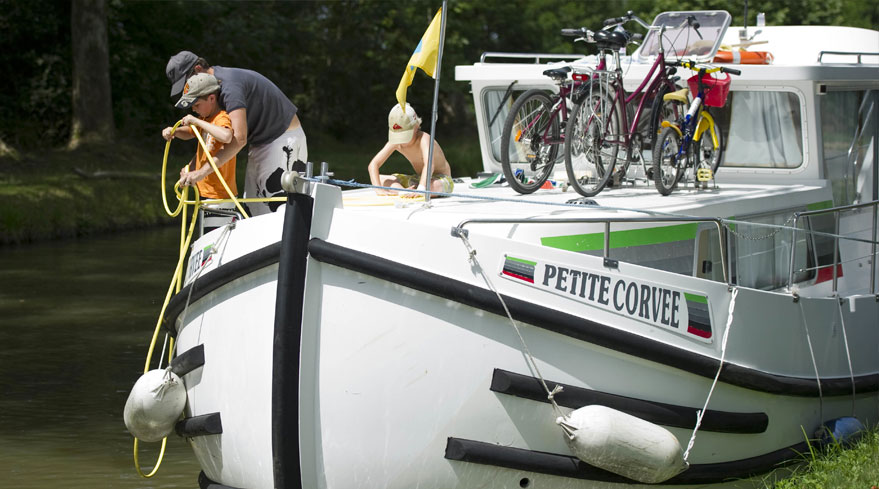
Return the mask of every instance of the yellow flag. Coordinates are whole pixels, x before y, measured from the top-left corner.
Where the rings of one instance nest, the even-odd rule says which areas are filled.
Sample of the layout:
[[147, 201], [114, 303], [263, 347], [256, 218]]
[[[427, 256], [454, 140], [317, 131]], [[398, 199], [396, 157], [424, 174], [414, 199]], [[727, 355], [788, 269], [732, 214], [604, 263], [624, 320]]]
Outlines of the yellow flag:
[[401, 106], [405, 108], [407, 89], [411, 84], [417, 67], [420, 68], [430, 76], [435, 78], [435, 74], [439, 47], [441, 24], [441, 14], [442, 8], [440, 8], [425, 32], [421, 40], [415, 49], [408, 63], [400, 83], [396, 92], [396, 97]]

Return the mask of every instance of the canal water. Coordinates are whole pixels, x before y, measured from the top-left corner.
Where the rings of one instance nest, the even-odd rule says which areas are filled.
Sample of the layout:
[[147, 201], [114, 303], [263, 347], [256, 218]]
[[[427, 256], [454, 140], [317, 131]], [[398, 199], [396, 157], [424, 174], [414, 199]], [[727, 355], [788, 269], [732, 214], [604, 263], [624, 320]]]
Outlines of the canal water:
[[[155, 477], [146, 480], [137, 475], [132, 461], [133, 439], [124, 426], [122, 411], [131, 387], [142, 372], [149, 343], [176, 261], [180, 229], [173, 226], [84, 239], [42, 243], [16, 247], [0, 247], [0, 487], [21, 489], [168, 488], [197, 488], [198, 465], [186, 441], [173, 434], [169, 439], [164, 461]], [[146, 470], [153, 468], [161, 443], [141, 443], [140, 459]]]

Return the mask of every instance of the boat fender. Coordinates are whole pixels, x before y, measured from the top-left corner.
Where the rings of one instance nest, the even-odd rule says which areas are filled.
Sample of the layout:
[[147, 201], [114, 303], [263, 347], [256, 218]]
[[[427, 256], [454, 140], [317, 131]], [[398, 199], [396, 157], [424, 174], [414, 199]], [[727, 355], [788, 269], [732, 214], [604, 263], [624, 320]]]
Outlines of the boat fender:
[[556, 420], [565, 433], [565, 440], [574, 455], [586, 463], [643, 483], [659, 483], [665, 481], [687, 469], [688, 465], [683, 458], [683, 452], [677, 438], [670, 432], [664, 428], [631, 415], [601, 405], [589, 405], [573, 411], [567, 418], [561, 416]]
[[839, 417], [826, 422], [818, 429], [815, 435], [822, 445], [838, 442], [841, 446], [849, 446], [857, 442], [861, 437], [865, 431], [864, 425], [855, 417]]
[[181, 378], [169, 369], [156, 369], [143, 374], [137, 381], [133, 387], [124, 408], [124, 420], [126, 427], [131, 434], [140, 440], [148, 442], [159, 442], [173, 431], [176, 423], [184, 409], [186, 401], [186, 390]]

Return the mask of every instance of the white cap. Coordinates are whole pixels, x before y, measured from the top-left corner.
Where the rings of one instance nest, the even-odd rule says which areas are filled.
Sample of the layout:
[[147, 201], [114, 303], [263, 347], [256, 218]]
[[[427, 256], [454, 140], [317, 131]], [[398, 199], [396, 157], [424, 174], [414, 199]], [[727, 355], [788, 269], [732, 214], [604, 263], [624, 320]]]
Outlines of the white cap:
[[388, 116], [388, 141], [393, 144], [401, 144], [409, 142], [412, 139], [415, 127], [421, 123], [421, 118], [419, 118], [412, 107], [407, 103], [404, 111], [399, 104], [395, 104]]

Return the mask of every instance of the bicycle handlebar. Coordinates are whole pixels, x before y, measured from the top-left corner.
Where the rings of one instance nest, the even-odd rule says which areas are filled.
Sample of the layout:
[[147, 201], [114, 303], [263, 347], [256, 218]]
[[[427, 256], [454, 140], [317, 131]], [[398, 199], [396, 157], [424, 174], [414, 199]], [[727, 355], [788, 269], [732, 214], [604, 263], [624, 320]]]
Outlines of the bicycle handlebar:
[[606, 27], [617, 25], [633, 20], [640, 24], [643, 28], [650, 28], [650, 24], [648, 24], [642, 19], [635, 15], [633, 11], [629, 10], [624, 16], [612, 18], [607, 19], [603, 21], [603, 25]]
[[579, 28], [565, 28], [561, 29], [561, 35], [568, 37], [582, 37], [591, 38], [592, 31], [584, 27]]
[[736, 75], [741, 75], [741, 70], [721, 66], [709, 67], [698, 67], [696, 63], [688, 60], [674, 60], [672, 61], [667, 61], [665, 65], [675, 66], [679, 66], [687, 68], [693, 71], [708, 73], [721, 72]]

